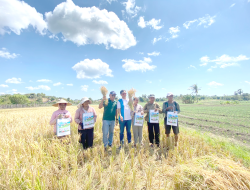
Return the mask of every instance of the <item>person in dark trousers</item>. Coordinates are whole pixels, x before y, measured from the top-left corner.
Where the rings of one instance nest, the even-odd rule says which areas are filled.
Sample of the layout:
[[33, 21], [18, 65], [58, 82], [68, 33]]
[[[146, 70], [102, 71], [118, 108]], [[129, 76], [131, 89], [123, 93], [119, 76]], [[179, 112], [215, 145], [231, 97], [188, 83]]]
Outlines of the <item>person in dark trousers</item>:
[[159, 148], [160, 142], [160, 130], [159, 123], [150, 123], [149, 114], [149, 112], [150, 110], [159, 111], [159, 113], [162, 113], [162, 111], [159, 105], [160, 104], [155, 103], [155, 96], [152, 94], [150, 94], [149, 97], [149, 102], [144, 106], [143, 111], [147, 114], [145, 118], [145, 121], [147, 121], [149, 137], [149, 140], [152, 148], [154, 146], [154, 142]]
[[173, 132], [175, 136], [175, 146], [177, 146], [178, 142], [179, 127], [177, 122], [177, 126], [175, 126], [167, 125], [167, 114], [169, 111], [174, 112], [180, 113], [180, 108], [179, 104], [175, 101], [173, 99], [173, 92], [172, 94], [171, 92], [167, 94], [168, 101], [164, 102], [163, 105], [162, 110], [163, 114], [165, 114], [164, 122], [166, 137], [167, 135], [167, 143], [168, 145], [170, 140], [169, 138], [170, 132], [172, 127]]
[[93, 146], [94, 132], [94, 126], [90, 128], [85, 129], [83, 125], [83, 114], [86, 113], [93, 113], [94, 118], [94, 122], [96, 122], [96, 120], [97, 116], [94, 108], [89, 106], [89, 104], [92, 102], [86, 97], [84, 97], [78, 105], [78, 109], [76, 110], [75, 117], [75, 121], [78, 125], [78, 131], [81, 135], [80, 143], [81, 142], [83, 146], [83, 149], [85, 149], [89, 148]]

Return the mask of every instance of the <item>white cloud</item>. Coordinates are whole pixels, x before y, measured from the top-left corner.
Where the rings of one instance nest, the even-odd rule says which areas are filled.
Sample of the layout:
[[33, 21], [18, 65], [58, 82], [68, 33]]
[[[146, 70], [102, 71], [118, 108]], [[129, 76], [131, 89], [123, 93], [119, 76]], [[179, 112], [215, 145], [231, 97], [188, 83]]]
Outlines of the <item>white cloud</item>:
[[230, 7], [230, 8], [236, 5], [234, 4], [236, 3], [233, 3]]
[[[136, 17], [138, 12], [141, 10], [141, 7], [139, 7], [135, 5], [135, 0], [127, 0], [127, 2], [122, 2], [122, 5], [126, 6], [125, 7], [126, 13], [133, 18], [134, 17]], [[125, 14], [125, 11], [122, 11], [123, 14]]]
[[191, 21], [187, 21], [182, 25], [187, 29], [188, 29], [190, 25], [198, 21], [197, 19]]
[[208, 85], [214, 87], [223, 86], [225, 84], [218, 83], [214, 81], [213, 81], [209, 83], [208, 84]]
[[154, 18], [148, 21], [146, 21], [145, 22], [144, 17], [140, 17], [138, 21], [138, 26], [142, 28], [145, 28], [146, 26], [150, 26], [156, 30], [158, 30], [162, 28], [163, 26], [164, 25], [160, 26], [159, 26], [161, 19], [157, 20]]
[[204, 16], [206, 17], [199, 18], [199, 22], [200, 21], [198, 25], [199, 26], [200, 25], [204, 25], [205, 28], [209, 27], [211, 25], [215, 22], [215, 17], [217, 16], [211, 16], [207, 14], [207, 15]]
[[209, 63], [207, 62], [214, 63], [216, 64], [207, 70], [210, 71], [212, 71], [212, 69], [220, 67], [221, 68], [225, 68], [231, 66], [239, 66], [239, 63], [237, 62], [249, 60], [250, 58], [245, 56], [246, 55], [240, 55], [237, 57], [232, 57], [228, 55], [225, 54], [221, 56], [211, 60], [208, 56], [201, 57], [200, 60], [202, 64], [199, 65], [201, 66], [205, 66]]
[[73, 86], [73, 84], [67, 84], [67, 86]]
[[[250, 82], [248, 81], [246, 81], [244, 82], [250, 85]], [[249, 0], [249, 1], [250, 1], [250, 0]]]
[[4, 82], [9, 83], [19, 84], [22, 83], [21, 80], [21, 78], [16, 78], [12, 77], [14, 78], [8, 79]]
[[154, 38], [152, 43], [154, 44], [159, 41], [163, 39], [162, 38], [160, 35], [159, 38]]
[[19, 35], [23, 29], [27, 29], [31, 24], [39, 33], [44, 34], [43, 30], [47, 28], [46, 23], [43, 19], [43, 15], [37, 12], [35, 8], [29, 5], [23, 1], [15, 0], [0, 0], [0, 5], [1, 3], [0, 10], [0, 21], [1, 19], [0, 26], [0, 34], [4, 35], [6, 33], [10, 33], [10, 30], [18, 35]]
[[5, 93], [1, 92], [0, 94], [3, 95], [5, 95]]
[[154, 65], [149, 65], [150, 61], [151, 62], [153, 61], [149, 58], [145, 58], [144, 56], [144, 60], [140, 60], [138, 61], [131, 59], [124, 59], [121, 61], [126, 63], [121, 66], [126, 70], [124, 71], [128, 71], [127, 72], [133, 71], [137, 71], [146, 72], [148, 70], [153, 70], [157, 67]]
[[113, 1], [117, 1], [115, 0], [108, 0], [107, 1], [110, 5]]
[[81, 88], [81, 90], [87, 92], [88, 91], [88, 87], [90, 86], [86, 85], [82, 85]]
[[27, 89], [32, 91], [35, 90], [42, 89], [43, 90], [47, 90], [47, 91], [52, 89], [48, 86], [44, 85], [40, 85], [36, 87], [29, 86], [31, 87], [24, 87], [27, 88]]
[[191, 65], [187, 68], [192, 68], [196, 69], [196, 67], [192, 65]]
[[204, 63], [200, 64], [200, 66], [206, 66], [207, 64], [208, 63]]
[[1, 87], [5, 88], [10, 86], [3, 84], [2, 84], [0, 86]]
[[160, 54], [160, 52], [155, 52], [155, 51], [151, 53], [147, 53], [149, 57], [150, 56], [159, 56]]
[[54, 34], [62, 33], [64, 39], [71, 41], [77, 45], [94, 44], [104, 44], [108, 49], [110, 45], [113, 49], [120, 49], [124, 50], [132, 46], [136, 45], [136, 40], [131, 31], [125, 22], [120, 20], [117, 15], [113, 12], [109, 12], [106, 10], [101, 10], [96, 7], [80, 7], [75, 5], [72, 0], [68, 0], [56, 6], [53, 12], [49, 12], [45, 13], [48, 25], [48, 29]]
[[37, 80], [37, 82], [46, 82], [44, 83], [53, 82], [51, 80], [47, 79], [39, 79], [41, 80]]
[[196, 22], [198, 22], [198, 26], [203, 25], [204, 25], [205, 28], [209, 27], [211, 25], [215, 22], [215, 17], [217, 16], [211, 16], [208, 14], [204, 15], [206, 16], [200, 18], [189, 21], [186, 21], [183, 25], [187, 30], [190, 26], [191, 25], [195, 23]]
[[95, 80], [91, 81], [96, 84], [108, 84], [108, 82], [103, 80], [98, 80], [100, 81]]
[[[17, 57], [18, 55], [19, 54], [12, 53], [12, 54], [8, 52], [6, 48], [2, 48], [2, 50], [0, 50], [0, 57], [6, 58], [9, 59], [13, 59]], [[1, 20], [1, 15], [0, 18]], [[0, 24], [1, 26], [1, 22]]]
[[178, 36], [177, 32], [178, 34], [180, 31], [180, 27], [178, 26], [176, 27], [170, 27], [169, 29], [169, 33], [172, 35], [171, 38], [177, 38]]
[[59, 86], [63, 84], [60, 82], [56, 83], [54, 83], [53, 86]]
[[85, 61], [81, 61], [72, 67], [72, 69], [76, 71], [77, 75], [77, 78], [80, 79], [86, 78], [88, 79], [99, 78], [103, 75], [111, 77], [113, 77], [112, 72], [112, 70], [110, 69], [108, 64], [99, 59], [94, 59], [90, 60], [88, 59], [83, 60]]
[[143, 55], [145, 53], [143, 52], [139, 52], [139, 54]]

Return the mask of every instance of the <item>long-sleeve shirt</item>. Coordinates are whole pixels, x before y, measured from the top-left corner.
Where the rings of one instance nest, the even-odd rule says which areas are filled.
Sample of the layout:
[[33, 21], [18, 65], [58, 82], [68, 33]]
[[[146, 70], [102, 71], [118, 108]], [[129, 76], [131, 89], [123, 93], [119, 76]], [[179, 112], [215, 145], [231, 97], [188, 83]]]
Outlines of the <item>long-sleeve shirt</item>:
[[[80, 124], [83, 120], [82, 115], [83, 117], [83, 113], [90, 113], [92, 112], [94, 116], [94, 120], [96, 123], [97, 116], [94, 108], [89, 106], [88, 110], [84, 110], [83, 106], [82, 108], [81, 106], [80, 108], [76, 110], [75, 117], [74, 119], [76, 123]], [[78, 129], [81, 130], [82, 130], [81, 125], [78, 125]]]
[[156, 108], [159, 109], [159, 113], [162, 113], [162, 110], [158, 103], [155, 103], [155, 102], [152, 104], [148, 102], [143, 108], [144, 112], [145, 113], [146, 113], [145, 121], [148, 121], [149, 123], [149, 110], [155, 110]]
[[139, 104], [135, 105], [137, 106], [133, 106], [134, 108], [134, 110], [132, 112], [132, 121], [135, 115], [135, 111], [137, 113], [138, 112], [142, 112], [143, 111], [143, 107]]
[[55, 124], [53, 122], [52, 124], [53, 120], [55, 120], [58, 115], [61, 114], [63, 119], [64, 117], [65, 119], [65, 115], [66, 115], [70, 116], [68, 117], [70, 120], [70, 124], [72, 122], [72, 118], [70, 112], [69, 112], [66, 110], [62, 110], [58, 109], [57, 111], [53, 112], [50, 122], [50, 125], [53, 125], [54, 124], [54, 131], [56, 134], [57, 129], [56, 131], [56, 122]]
[[[172, 102], [174, 103], [170, 103], [167, 101], [166, 100], [163, 104], [162, 109], [162, 113], [166, 114], [165, 115], [166, 118], [167, 116], [167, 112], [170, 112], [177, 111], [177, 113], [180, 113], [180, 107], [178, 103], [174, 101]], [[173, 109], [171, 110], [166, 110], [167, 107], [173, 107]]]

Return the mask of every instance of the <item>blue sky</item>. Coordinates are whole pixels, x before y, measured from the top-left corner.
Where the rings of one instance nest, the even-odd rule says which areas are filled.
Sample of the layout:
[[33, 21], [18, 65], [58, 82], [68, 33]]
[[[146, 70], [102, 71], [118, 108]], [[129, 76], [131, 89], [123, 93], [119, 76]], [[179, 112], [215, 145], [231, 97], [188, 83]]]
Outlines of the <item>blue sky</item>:
[[158, 97], [166, 96], [168, 91], [178, 95], [192, 93], [188, 89], [191, 85], [196, 84], [201, 87], [200, 94], [209, 95], [217, 95], [232, 94], [237, 89], [242, 88], [244, 92], [250, 93], [250, 18], [250, 0], [230, 0], [224, 1], [212, 0], [208, 1], [202, 0], [179, 1], [173, 0], [144, 1], [134, 0], [70, 0], [66, 1], [54, 0], [45, 0], [41, 1], [29, 0], [22, 1], [14, 0], [0, 0], [0, 63], [1, 67], [0, 84], [0, 93], [4, 94], [42, 92], [48, 95], [62, 96], [66, 98], [79, 99], [86, 96], [94, 99], [101, 98], [100, 87], [104, 84], [109, 91], [113, 90], [118, 92], [122, 89], [136, 88], [138, 96], [153, 93]]

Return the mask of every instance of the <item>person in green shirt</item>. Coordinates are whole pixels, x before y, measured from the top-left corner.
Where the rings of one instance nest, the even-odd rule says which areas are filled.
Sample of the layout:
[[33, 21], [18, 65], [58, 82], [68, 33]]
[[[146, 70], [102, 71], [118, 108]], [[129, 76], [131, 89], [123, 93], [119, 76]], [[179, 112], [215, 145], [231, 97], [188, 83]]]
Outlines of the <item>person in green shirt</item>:
[[[115, 123], [115, 120], [118, 121], [117, 118], [117, 101], [115, 101], [116, 93], [113, 91], [111, 91], [108, 99], [106, 99], [105, 95], [99, 105], [99, 109], [102, 109], [104, 106], [103, 119], [103, 123], [102, 127], [103, 135], [103, 141], [105, 150], [107, 150], [108, 146], [110, 147], [112, 146]], [[109, 102], [106, 102], [107, 101]]]

